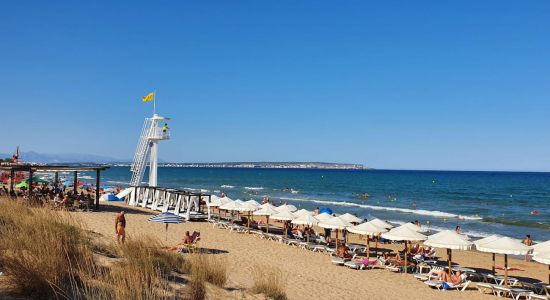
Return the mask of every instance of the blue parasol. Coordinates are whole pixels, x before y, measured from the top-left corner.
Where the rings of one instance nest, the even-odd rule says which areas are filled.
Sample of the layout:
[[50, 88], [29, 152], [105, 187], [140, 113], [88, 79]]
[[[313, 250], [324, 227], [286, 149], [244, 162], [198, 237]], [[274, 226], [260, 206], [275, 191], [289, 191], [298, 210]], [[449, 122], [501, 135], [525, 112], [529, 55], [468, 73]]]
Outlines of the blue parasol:
[[177, 224], [185, 222], [185, 219], [179, 216], [169, 212], [164, 212], [162, 213], [157, 215], [150, 218], [149, 219], [150, 222], [162, 223], [166, 224], [166, 241], [167, 239], [167, 235], [168, 225], [171, 224]]

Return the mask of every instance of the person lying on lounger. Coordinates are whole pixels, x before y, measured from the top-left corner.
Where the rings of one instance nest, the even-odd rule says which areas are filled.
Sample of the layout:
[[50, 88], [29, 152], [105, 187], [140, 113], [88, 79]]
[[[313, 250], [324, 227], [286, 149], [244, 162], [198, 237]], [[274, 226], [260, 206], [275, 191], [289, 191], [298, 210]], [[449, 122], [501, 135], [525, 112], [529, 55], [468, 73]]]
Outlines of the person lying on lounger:
[[445, 282], [451, 286], [457, 285], [462, 283], [462, 278], [461, 273], [462, 272], [458, 271], [453, 275], [449, 276], [448, 272], [444, 270], [440, 270], [442, 271], [436, 272], [437, 276], [436, 280], [439, 280]]
[[352, 258], [352, 255], [348, 253], [349, 248], [347, 246], [343, 245], [339, 245], [337, 251], [337, 256], [341, 258]]
[[195, 232], [191, 235], [189, 231], [186, 231], [183, 239], [183, 243], [180, 243], [173, 247], [167, 249], [170, 251], [178, 251], [191, 245], [197, 240], [200, 239], [200, 233]]

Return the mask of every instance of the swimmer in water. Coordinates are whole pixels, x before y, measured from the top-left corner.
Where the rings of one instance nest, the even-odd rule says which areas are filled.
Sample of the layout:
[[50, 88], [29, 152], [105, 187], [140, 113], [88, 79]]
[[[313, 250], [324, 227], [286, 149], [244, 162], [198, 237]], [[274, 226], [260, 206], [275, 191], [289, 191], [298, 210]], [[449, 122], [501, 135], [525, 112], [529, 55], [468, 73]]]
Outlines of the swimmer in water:
[[415, 201], [413, 201], [412, 206], [413, 209], [416, 209], [417, 206]]

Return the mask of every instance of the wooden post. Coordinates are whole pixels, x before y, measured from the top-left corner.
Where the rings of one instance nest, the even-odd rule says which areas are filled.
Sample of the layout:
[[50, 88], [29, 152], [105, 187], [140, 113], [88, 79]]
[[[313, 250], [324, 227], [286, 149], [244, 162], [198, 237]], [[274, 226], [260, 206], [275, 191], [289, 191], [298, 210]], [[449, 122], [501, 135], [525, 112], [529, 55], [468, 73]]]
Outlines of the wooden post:
[[495, 274], [495, 258], [496, 254], [494, 253], [492, 253], [492, 272], [494, 276]]
[[404, 267], [405, 273], [407, 273], [408, 265], [408, 241], [405, 241], [405, 262]]
[[507, 288], [508, 286], [508, 257], [506, 253], [505, 256], [505, 261], [504, 265], [505, 271], [504, 284]]
[[10, 192], [13, 192], [14, 190], [15, 171], [13, 168], [10, 171]]
[[98, 168], [96, 171], [96, 186], [95, 197], [96, 195], [95, 204], [95, 209], [98, 210], [99, 210], [99, 196], [100, 178], [100, 171]]
[[78, 183], [78, 171], [74, 171], [74, 175], [73, 190], [75, 195], [79, 194], [78, 193], [77, 189]]
[[32, 169], [33, 168], [29, 169], [29, 179], [28, 183], [29, 187], [29, 199], [30, 197], [33, 193], [33, 171]]
[[452, 259], [452, 255], [451, 251], [452, 251], [451, 249], [447, 249], [448, 261], [448, 272], [449, 276], [451, 276], [451, 272], [452, 262], [451, 264]]
[[58, 186], [57, 185], [59, 182], [59, 176], [58, 172], [55, 172], [54, 183], [54, 185]]

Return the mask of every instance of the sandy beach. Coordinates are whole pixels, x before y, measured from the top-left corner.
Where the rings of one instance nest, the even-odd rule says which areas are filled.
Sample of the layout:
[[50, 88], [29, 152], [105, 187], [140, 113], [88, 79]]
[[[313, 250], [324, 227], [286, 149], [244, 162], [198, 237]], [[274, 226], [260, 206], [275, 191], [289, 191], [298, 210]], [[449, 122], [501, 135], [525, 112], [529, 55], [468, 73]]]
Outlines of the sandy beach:
[[[382, 299], [495, 299], [495, 296], [483, 295], [471, 287], [467, 292], [451, 291], [437, 291], [420, 282], [410, 275], [394, 273], [381, 269], [356, 271], [345, 267], [332, 265], [327, 254], [316, 253], [272, 241], [263, 240], [253, 235], [238, 233], [231, 233], [227, 230], [215, 228], [207, 222], [192, 222], [169, 226], [167, 241], [165, 237], [164, 225], [151, 223], [147, 220], [154, 212], [147, 209], [132, 207], [119, 203], [110, 203], [102, 205], [102, 210], [98, 212], [70, 212], [78, 218], [86, 229], [102, 234], [106, 242], [114, 241], [114, 222], [115, 214], [122, 209], [126, 210], [128, 224], [127, 229], [128, 238], [144, 235], [154, 236], [167, 245], [174, 245], [179, 242], [186, 231], [200, 231], [202, 236], [198, 247], [220, 250], [219, 255], [225, 257], [229, 267], [229, 279], [227, 288], [238, 290], [249, 288], [252, 284], [251, 269], [271, 266], [279, 268], [285, 276], [287, 296], [291, 299], [306, 299], [310, 298], [323, 299], [363, 299], [367, 298]], [[453, 251], [453, 260], [464, 267], [491, 269], [491, 254], [467, 251]], [[510, 265], [525, 271], [511, 271], [509, 275], [518, 278], [532, 278], [545, 281], [547, 277], [546, 266], [532, 262], [510, 259]], [[403, 246], [393, 245], [382, 245], [386, 248], [395, 249]], [[445, 258], [445, 250], [438, 249], [438, 256]], [[502, 265], [503, 258], [497, 255], [497, 266]]]

